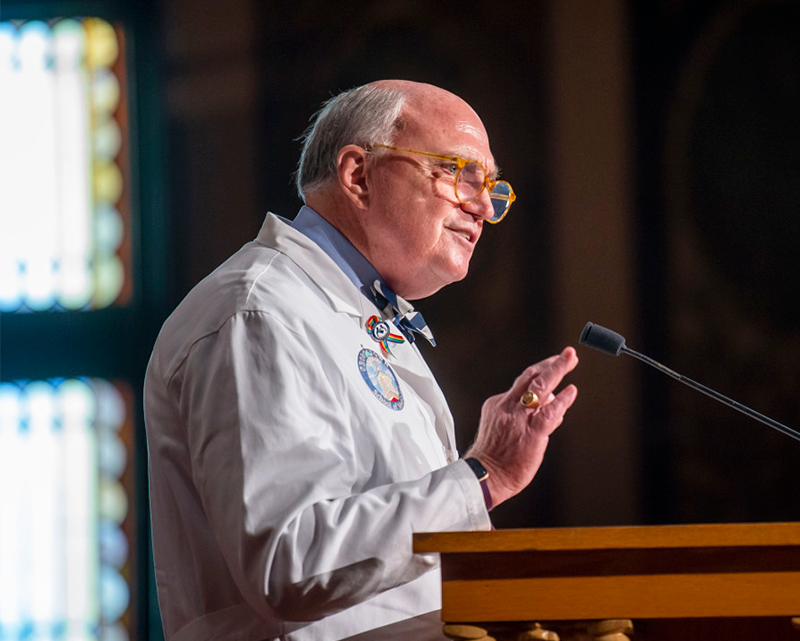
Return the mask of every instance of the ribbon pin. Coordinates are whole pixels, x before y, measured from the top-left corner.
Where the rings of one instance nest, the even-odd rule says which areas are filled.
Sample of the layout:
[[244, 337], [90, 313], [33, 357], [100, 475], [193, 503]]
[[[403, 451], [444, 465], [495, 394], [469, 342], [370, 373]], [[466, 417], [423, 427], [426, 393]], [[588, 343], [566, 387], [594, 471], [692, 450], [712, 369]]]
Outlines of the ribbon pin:
[[370, 336], [375, 340], [380, 343], [382, 351], [385, 355], [389, 355], [394, 356], [389, 347], [389, 343], [400, 343], [404, 342], [404, 338], [400, 335], [392, 334], [388, 322], [380, 320], [378, 316], [373, 315], [366, 321], [366, 329]]

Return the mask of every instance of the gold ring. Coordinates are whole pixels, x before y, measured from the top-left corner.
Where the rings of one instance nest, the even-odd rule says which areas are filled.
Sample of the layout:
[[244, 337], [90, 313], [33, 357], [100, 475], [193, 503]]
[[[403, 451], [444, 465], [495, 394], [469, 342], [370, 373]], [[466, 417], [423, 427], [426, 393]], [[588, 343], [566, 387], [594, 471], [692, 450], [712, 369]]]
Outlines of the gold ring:
[[538, 409], [540, 405], [539, 399], [536, 393], [531, 390], [527, 390], [522, 396], [520, 400], [521, 404], [529, 408]]

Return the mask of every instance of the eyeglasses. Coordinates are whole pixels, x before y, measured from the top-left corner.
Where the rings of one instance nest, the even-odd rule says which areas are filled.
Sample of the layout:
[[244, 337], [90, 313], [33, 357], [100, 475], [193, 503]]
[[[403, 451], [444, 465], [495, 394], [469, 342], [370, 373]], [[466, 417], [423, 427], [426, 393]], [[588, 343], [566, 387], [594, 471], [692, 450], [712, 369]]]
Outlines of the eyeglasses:
[[416, 154], [443, 160], [450, 161], [456, 165], [453, 169], [454, 183], [454, 192], [458, 201], [463, 204], [469, 204], [478, 198], [484, 189], [488, 190], [494, 214], [487, 221], [494, 224], [501, 221], [506, 215], [511, 205], [517, 199], [509, 183], [503, 180], [492, 180], [487, 177], [485, 168], [480, 162], [452, 156], [443, 155], [380, 144], [374, 144], [372, 148], [382, 148]]

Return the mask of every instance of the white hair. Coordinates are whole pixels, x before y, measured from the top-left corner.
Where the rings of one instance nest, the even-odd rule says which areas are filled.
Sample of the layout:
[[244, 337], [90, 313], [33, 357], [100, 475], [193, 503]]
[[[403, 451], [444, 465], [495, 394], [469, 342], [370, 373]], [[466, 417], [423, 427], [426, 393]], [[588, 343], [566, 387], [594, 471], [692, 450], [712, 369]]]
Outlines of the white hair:
[[329, 99], [312, 117], [309, 126], [301, 138], [302, 150], [296, 174], [296, 185], [298, 193], [304, 200], [306, 194], [322, 186], [335, 177], [337, 173], [336, 161], [339, 150], [350, 143], [366, 147], [376, 144], [392, 144], [394, 135], [403, 125], [400, 115], [405, 96], [402, 91], [370, 85], [364, 85], [343, 92]]

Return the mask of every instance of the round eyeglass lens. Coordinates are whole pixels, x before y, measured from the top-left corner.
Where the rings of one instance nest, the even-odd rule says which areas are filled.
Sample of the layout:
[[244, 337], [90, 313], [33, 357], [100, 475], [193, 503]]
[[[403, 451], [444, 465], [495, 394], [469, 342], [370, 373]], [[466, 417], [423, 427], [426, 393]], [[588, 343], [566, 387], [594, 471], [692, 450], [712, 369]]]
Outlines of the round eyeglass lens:
[[490, 222], [499, 222], [504, 216], [511, 204], [511, 189], [510, 184], [504, 181], [498, 181], [494, 186], [490, 194], [491, 201], [494, 212], [494, 216], [490, 220]]
[[485, 183], [485, 174], [481, 165], [474, 161], [469, 161], [460, 170], [456, 183], [456, 194], [460, 202], [464, 203], [468, 203], [475, 199], [483, 188]]

